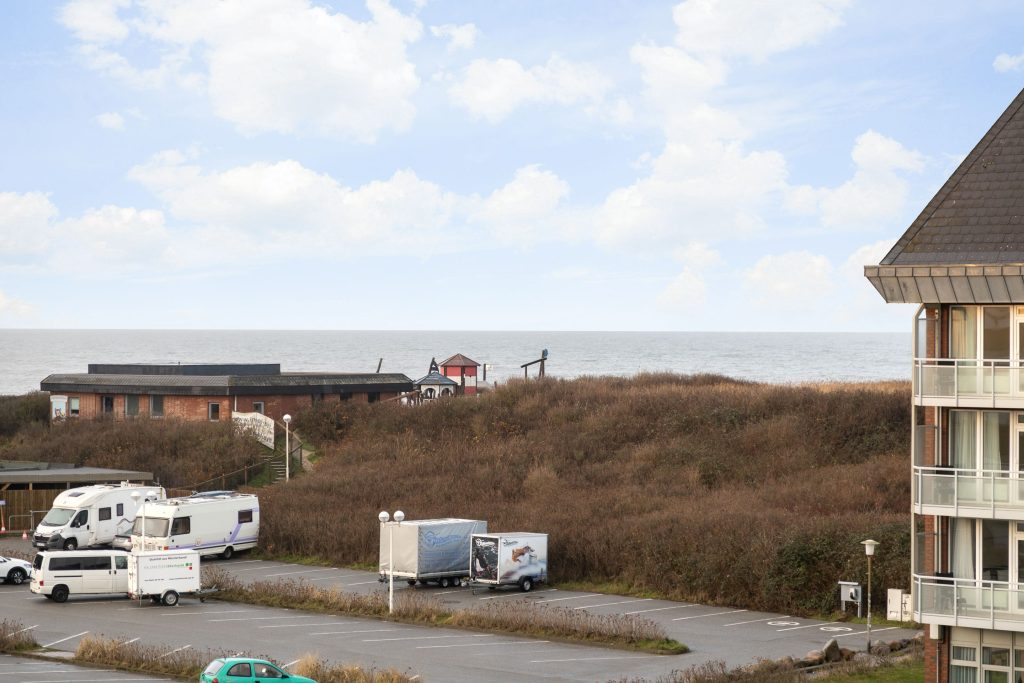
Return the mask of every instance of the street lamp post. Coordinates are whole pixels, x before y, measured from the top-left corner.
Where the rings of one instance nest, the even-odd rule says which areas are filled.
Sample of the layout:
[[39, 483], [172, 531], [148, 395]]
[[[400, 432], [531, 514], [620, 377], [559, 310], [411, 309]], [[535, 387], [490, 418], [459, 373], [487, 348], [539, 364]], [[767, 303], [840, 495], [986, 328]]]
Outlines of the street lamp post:
[[285, 466], [286, 482], [290, 480], [290, 426], [291, 418], [290, 414], [284, 414], [283, 419], [285, 425], [286, 433]]
[[867, 558], [868, 567], [867, 590], [867, 651], [869, 655], [871, 651], [871, 562], [875, 551], [875, 547], [881, 543], [870, 539], [862, 542]]
[[[388, 562], [389, 584], [389, 613], [393, 613], [394, 601], [394, 586], [393, 563], [393, 535], [392, 528], [390, 525], [388, 529], [389, 541], [389, 555]], [[378, 518], [381, 524], [386, 524], [389, 520], [389, 512], [383, 511], [379, 513]], [[394, 513], [394, 521], [399, 524], [404, 520], [405, 515], [400, 509]]]

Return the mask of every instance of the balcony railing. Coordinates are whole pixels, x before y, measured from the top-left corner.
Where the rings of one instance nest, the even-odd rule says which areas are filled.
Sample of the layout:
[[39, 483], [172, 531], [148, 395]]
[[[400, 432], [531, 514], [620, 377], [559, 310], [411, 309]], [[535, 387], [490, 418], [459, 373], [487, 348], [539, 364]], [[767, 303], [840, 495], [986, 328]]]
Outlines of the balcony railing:
[[917, 358], [914, 362], [913, 389], [915, 398], [921, 403], [943, 405], [997, 405], [1000, 399], [1024, 399], [1024, 365], [1021, 361], [1004, 359], [984, 360]]
[[1013, 584], [999, 581], [969, 580], [915, 575], [914, 606], [915, 622], [1000, 630], [1024, 631], [1024, 584]]
[[928, 467], [914, 466], [914, 506], [917, 514], [933, 514], [1015, 520], [1024, 520], [1024, 472], [1011, 472], [1004, 470], [959, 469], [947, 467]]

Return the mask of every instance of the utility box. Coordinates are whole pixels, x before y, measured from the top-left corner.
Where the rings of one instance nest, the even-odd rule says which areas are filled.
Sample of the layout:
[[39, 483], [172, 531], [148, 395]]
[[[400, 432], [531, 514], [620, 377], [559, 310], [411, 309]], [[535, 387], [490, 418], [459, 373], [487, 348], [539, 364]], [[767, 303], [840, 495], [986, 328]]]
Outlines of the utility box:
[[861, 586], [858, 582], [839, 581], [840, 605], [840, 609], [845, 612], [848, 603], [852, 603], [856, 605], [857, 609], [857, 616], [861, 617], [862, 601], [862, 595]]
[[887, 617], [888, 621], [908, 622], [913, 620], [911, 594], [901, 589], [887, 589]]

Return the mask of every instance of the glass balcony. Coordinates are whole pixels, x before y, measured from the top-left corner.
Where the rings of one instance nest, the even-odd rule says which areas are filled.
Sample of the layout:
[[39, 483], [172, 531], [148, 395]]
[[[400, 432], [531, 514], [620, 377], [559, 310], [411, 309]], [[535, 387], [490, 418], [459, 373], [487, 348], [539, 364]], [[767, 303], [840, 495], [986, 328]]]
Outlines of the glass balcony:
[[914, 359], [913, 386], [914, 398], [919, 405], [964, 406], [971, 407], [1024, 406], [1024, 370], [1020, 361], [997, 360]]
[[914, 471], [914, 511], [921, 514], [1014, 520], [1024, 521], [1024, 473], [995, 470], [958, 469], [946, 467], [925, 467], [915, 466]]
[[938, 624], [1024, 632], [1024, 585], [992, 581], [981, 581], [914, 575], [914, 620], [920, 623]]

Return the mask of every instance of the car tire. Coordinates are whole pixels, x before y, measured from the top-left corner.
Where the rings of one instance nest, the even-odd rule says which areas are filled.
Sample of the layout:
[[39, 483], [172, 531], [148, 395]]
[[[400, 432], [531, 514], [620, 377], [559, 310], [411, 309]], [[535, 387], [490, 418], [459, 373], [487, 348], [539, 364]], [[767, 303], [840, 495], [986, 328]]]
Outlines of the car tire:
[[533, 579], [530, 577], [523, 577], [519, 583], [520, 589], [524, 592], [528, 592], [532, 590], [533, 586]]
[[7, 581], [14, 585], [20, 585], [27, 579], [27, 574], [25, 570], [19, 567], [15, 567], [10, 570], [7, 576]]
[[447, 577], [443, 577], [439, 579], [438, 583], [441, 588], [448, 588], [452, 585], [450, 579]]
[[179, 600], [179, 596], [177, 592], [172, 590], [166, 592], [163, 596], [162, 601], [165, 606], [172, 607], [177, 605]]
[[67, 551], [72, 551], [77, 550], [78, 546], [77, 539], [71, 538], [65, 541], [63, 545], [63, 549]]
[[222, 559], [229, 560], [233, 557], [234, 551], [233, 547], [227, 546], [221, 554]]
[[58, 585], [53, 588], [49, 597], [58, 603], [63, 603], [67, 601], [70, 593], [68, 587], [63, 585]]

